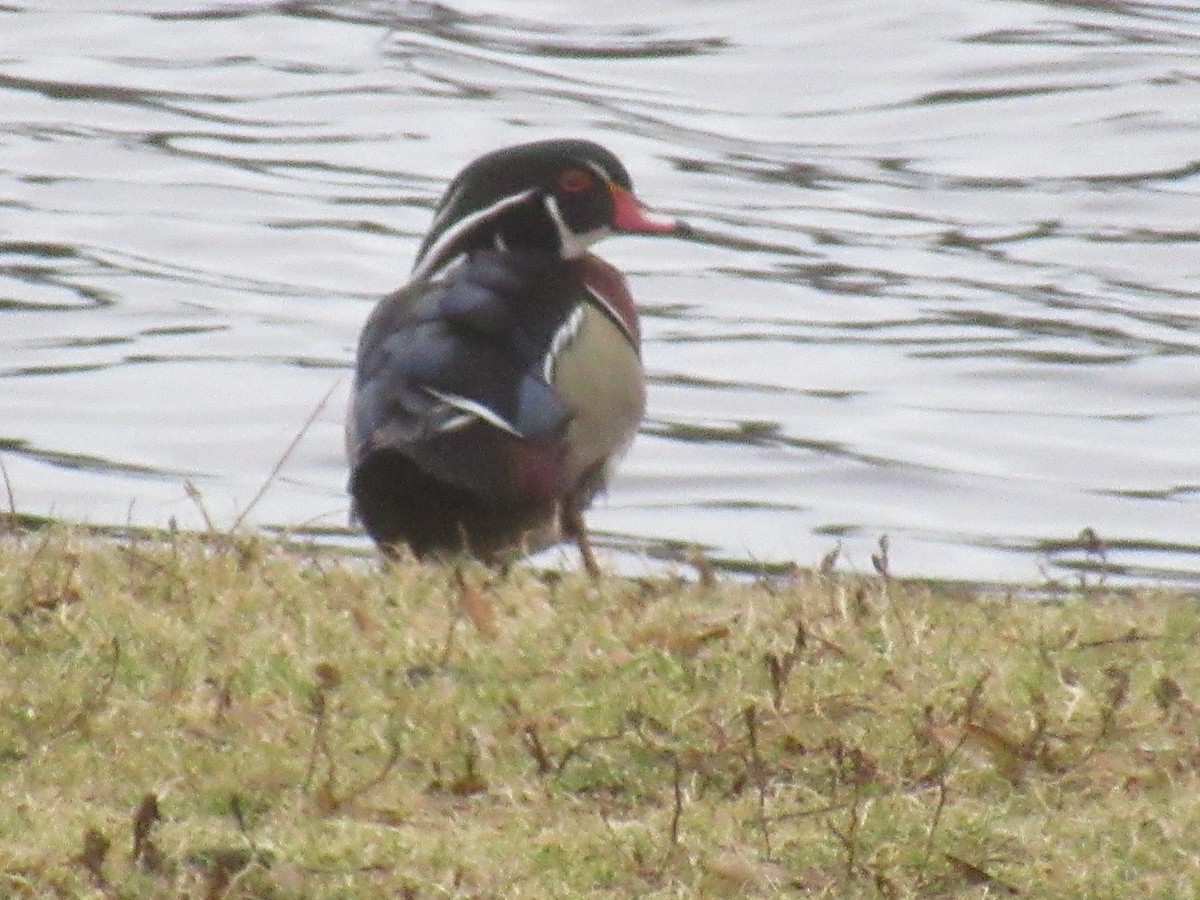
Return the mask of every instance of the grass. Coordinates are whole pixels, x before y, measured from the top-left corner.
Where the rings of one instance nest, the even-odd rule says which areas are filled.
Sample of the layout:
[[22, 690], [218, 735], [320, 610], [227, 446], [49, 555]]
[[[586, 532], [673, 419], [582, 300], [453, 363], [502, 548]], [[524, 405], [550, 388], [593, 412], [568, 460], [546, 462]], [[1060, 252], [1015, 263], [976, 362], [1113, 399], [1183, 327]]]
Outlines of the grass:
[[370, 563], [247, 537], [105, 540], [60, 527], [0, 536], [0, 895], [19, 897], [690, 897], [701, 896], [918, 897], [1186, 897], [1199, 895], [1200, 619], [1195, 598], [1169, 593], [1088, 593], [1046, 601], [981, 595], [968, 589], [826, 573], [727, 582], [718, 577], [589, 580], [574, 574]]

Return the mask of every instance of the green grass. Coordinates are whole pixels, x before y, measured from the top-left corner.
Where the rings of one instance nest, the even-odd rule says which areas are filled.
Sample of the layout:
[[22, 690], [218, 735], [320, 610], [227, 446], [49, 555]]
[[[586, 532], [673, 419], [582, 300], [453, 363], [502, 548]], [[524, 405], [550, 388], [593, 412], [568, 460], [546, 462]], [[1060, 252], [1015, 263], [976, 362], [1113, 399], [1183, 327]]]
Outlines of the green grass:
[[574, 574], [370, 563], [250, 538], [113, 541], [55, 528], [0, 537], [0, 897], [679, 897], [712, 896], [913, 897], [1186, 897], [1199, 895], [1200, 619], [1195, 598], [1168, 593], [1088, 594], [1049, 601], [981, 596], [965, 588], [904, 584], [889, 578], [805, 574], [759, 581], [612, 578], [596, 584]]

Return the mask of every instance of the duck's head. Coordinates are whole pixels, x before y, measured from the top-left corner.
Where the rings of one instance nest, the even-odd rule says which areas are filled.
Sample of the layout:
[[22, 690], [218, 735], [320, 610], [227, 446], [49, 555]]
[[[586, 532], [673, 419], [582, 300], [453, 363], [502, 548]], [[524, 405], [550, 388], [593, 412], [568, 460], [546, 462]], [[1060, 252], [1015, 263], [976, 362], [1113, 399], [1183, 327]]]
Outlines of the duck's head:
[[495, 151], [473, 161], [452, 180], [440, 202], [433, 223], [420, 248], [414, 268], [414, 277], [428, 277], [463, 253], [482, 248], [531, 248], [556, 252], [564, 259], [582, 255], [591, 244], [612, 233], [679, 234], [687, 227], [678, 220], [648, 211], [634, 196], [630, 176], [615, 154], [590, 141], [562, 139], [529, 143]]

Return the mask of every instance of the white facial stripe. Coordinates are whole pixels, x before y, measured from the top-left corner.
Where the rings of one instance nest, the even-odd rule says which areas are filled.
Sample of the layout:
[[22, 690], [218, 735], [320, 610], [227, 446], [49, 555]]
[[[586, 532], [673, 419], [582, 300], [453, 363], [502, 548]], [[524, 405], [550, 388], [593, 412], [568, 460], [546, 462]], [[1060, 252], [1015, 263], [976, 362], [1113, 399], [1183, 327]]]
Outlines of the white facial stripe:
[[479, 223], [504, 211], [527, 201], [536, 195], [537, 189], [531, 189], [520, 193], [505, 197], [488, 206], [462, 218], [440, 235], [414, 268], [412, 275], [413, 280], [419, 280], [426, 277], [454, 257], [441, 258], [450, 247]]
[[557, 361], [562, 353], [574, 340], [582, 327], [584, 316], [584, 308], [580, 306], [575, 308], [565, 321], [561, 324], [552, 337], [549, 348], [543, 360], [543, 379], [549, 384], [553, 383], [554, 372]]
[[599, 164], [589, 160], [585, 160], [583, 164], [599, 177], [602, 182], [606, 183], [610, 183], [614, 181], [611, 175], [604, 170]]
[[443, 202], [441, 212], [434, 220], [430, 227], [430, 232], [438, 230], [441, 226], [444, 218], [450, 214], [458, 203], [460, 198], [463, 193], [465, 185], [460, 185], [453, 193], [446, 197]]
[[610, 233], [610, 228], [602, 227], [580, 234], [573, 232], [566, 223], [562, 215], [556, 199], [551, 195], [545, 195], [544, 204], [550, 217], [554, 224], [560, 240], [560, 254], [563, 259], [572, 259], [581, 256], [590, 246]]
[[[507, 433], [517, 437], [522, 436], [518, 430], [509, 422], [485, 405], [465, 397], [441, 391], [425, 385], [422, 389], [431, 396], [451, 407]], [[464, 425], [459, 416], [446, 422], [446, 430], [456, 430]]]

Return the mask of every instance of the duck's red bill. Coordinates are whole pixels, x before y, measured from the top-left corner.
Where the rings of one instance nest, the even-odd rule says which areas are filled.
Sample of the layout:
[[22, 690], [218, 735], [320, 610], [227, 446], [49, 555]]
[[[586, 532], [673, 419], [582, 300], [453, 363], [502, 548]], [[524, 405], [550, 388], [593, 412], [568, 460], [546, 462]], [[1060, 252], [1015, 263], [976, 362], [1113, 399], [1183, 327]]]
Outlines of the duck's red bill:
[[640, 205], [635, 196], [630, 192], [614, 184], [609, 184], [614, 206], [611, 226], [618, 232], [672, 234], [678, 233], [682, 227], [680, 220], [650, 211]]

